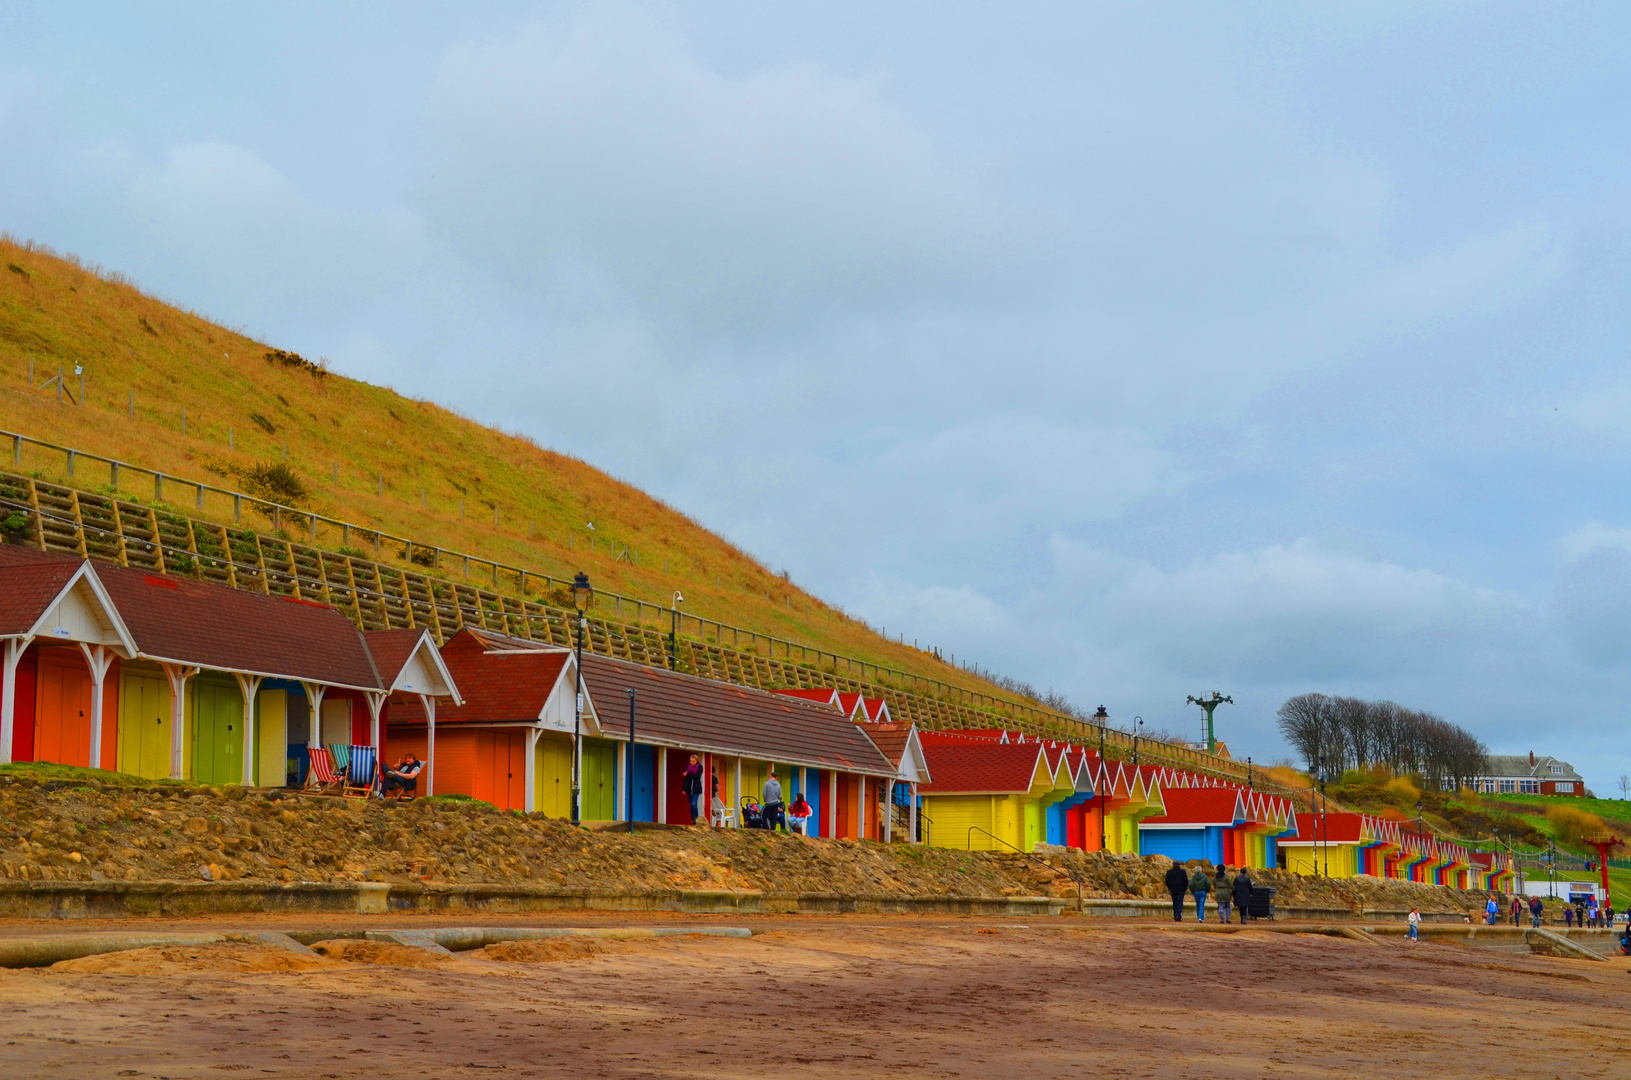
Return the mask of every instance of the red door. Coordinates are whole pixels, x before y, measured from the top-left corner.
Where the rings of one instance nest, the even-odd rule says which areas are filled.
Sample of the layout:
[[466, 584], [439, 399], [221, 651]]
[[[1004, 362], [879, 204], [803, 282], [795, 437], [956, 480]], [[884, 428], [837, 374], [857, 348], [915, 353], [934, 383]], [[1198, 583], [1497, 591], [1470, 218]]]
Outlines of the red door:
[[837, 775], [837, 800], [836, 813], [837, 823], [836, 836], [840, 838], [855, 838], [857, 789], [850, 774], [841, 774]]
[[[667, 751], [666, 806], [666, 820], [668, 824], [685, 825], [692, 824], [689, 799], [683, 789], [684, 775], [691, 756], [689, 752], [671, 748]], [[703, 800], [702, 818], [706, 818], [706, 800]]]
[[16, 669], [16, 686], [14, 692], [14, 722], [12, 760], [20, 762], [35, 760], [35, 722], [37, 702], [37, 683], [39, 647], [32, 644], [24, 653]]

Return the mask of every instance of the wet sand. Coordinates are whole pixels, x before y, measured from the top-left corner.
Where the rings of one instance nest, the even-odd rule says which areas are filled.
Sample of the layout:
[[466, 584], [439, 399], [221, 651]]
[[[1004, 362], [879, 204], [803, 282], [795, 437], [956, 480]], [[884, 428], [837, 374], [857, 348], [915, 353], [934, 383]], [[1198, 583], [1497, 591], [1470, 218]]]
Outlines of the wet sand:
[[1204, 934], [1147, 926], [1021, 928], [995, 921], [832, 920], [765, 930], [750, 939], [685, 938], [490, 948], [439, 960], [411, 949], [338, 947], [314, 958], [241, 943], [84, 957], [49, 969], [0, 972], [0, 1070], [6, 1077], [217, 1077], [227, 1074], [286, 1077], [997, 1077], [1497, 1077], [1534, 1075], [1534, 1047], [1567, 1047], [1570, 1077], [1626, 1076], [1620, 1018], [1631, 1001], [1631, 961], [1592, 962], [1502, 955], [1442, 944], [1376, 946], [1329, 937], [1260, 933]]

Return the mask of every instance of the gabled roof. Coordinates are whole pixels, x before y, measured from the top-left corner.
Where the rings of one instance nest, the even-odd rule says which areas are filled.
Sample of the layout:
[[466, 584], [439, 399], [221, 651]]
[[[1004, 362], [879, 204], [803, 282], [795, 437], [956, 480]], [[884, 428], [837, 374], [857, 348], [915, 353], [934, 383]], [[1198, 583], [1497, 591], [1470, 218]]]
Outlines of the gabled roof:
[[925, 741], [924, 751], [934, 781], [919, 788], [921, 794], [983, 793], [1004, 794], [1022, 794], [1030, 792], [1039, 775], [1048, 773], [1041, 743], [1006, 743], [985, 739], [958, 741], [947, 740]]
[[[1532, 766], [1528, 755], [1490, 755], [1484, 778], [1521, 778], [1547, 780], [1568, 780], [1580, 781], [1584, 778], [1568, 763], [1554, 757], [1545, 755], [1536, 755]], [[1554, 765], [1559, 766], [1564, 772], [1553, 774], [1549, 768]]]
[[908, 783], [928, 783], [931, 778], [923, 748], [914, 724], [860, 722], [857, 725], [896, 768], [896, 779]]
[[[566, 684], [563, 692], [570, 698], [574, 693], [573, 653], [565, 649], [536, 649], [488, 648], [488, 637], [466, 629], [452, 636], [440, 651], [441, 662], [458, 688], [463, 701], [436, 709], [437, 723], [527, 724], [540, 720], [554, 695]], [[412, 722], [423, 718], [423, 711], [415, 702], [393, 707], [392, 720]], [[587, 733], [596, 734], [594, 709], [586, 694], [584, 726]]]
[[887, 777], [895, 775], [895, 767], [856, 724], [827, 706], [788, 695], [783, 695], [586, 653], [583, 660], [585, 682], [609, 709], [599, 720], [608, 736], [627, 738], [626, 689], [636, 689], [636, 741], [779, 763]]
[[135, 655], [136, 646], [125, 623], [91, 564], [75, 558], [48, 554], [14, 545], [0, 546], [0, 637], [16, 638], [38, 637], [45, 640], [108, 646], [127, 656]]
[[1335, 813], [1296, 813], [1297, 840], [1281, 839], [1279, 844], [1358, 844], [1364, 842], [1364, 829], [1363, 814], [1348, 812]]
[[853, 710], [844, 708], [843, 701], [844, 695], [837, 690], [832, 688], [810, 689], [800, 688], [773, 689], [772, 693], [779, 695], [798, 698], [831, 706], [842, 711], [848, 716]]
[[452, 698], [458, 704], [461, 700], [458, 688], [427, 629], [390, 629], [365, 631], [363, 635], [381, 679], [385, 691], [410, 693]]

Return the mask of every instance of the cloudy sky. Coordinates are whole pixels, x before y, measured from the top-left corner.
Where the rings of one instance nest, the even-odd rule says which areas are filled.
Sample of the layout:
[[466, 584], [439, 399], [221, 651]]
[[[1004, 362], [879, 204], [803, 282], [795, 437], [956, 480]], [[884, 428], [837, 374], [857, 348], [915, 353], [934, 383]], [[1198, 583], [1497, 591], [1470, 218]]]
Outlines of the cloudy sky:
[[1221, 731], [1239, 755], [1281, 756], [1273, 712], [1287, 694], [1313, 689], [1390, 697], [1467, 725], [1499, 752], [1549, 751], [1574, 760], [1607, 796], [1631, 753], [1631, 16], [1623, 6], [1446, 5], [1260, 6], [854, 4], [309, 6], [96, 6], [0, 0], [0, 227], [126, 272], [154, 291], [360, 377], [435, 399], [582, 456], [678, 505], [852, 613], [1095, 706], [1180, 732], [1197, 727], [1185, 694], [1222, 689]]

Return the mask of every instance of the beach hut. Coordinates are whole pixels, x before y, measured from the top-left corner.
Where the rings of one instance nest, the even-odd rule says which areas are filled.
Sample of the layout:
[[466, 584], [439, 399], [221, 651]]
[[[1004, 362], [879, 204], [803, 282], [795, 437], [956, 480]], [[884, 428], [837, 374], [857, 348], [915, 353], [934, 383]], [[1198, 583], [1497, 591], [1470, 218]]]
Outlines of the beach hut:
[[1243, 862], [1234, 843], [1234, 830], [1249, 823], [1244, 793], [1240, 789], [1208, 787], [1173, 787], [1164, 791], [1164, 813], [1147, 817], [1139, 822], [1140, 854], [1161, 854], [1180, 862], [1203, 858], [1217, 865], [1239, 865]]
[[1048, 762], [1042, 742], [1007, 742], [955, 732], [922, 732], [920, 736], [932, 782], [919, 787], [928, 845], [973, 850], [1015, 850], [1028, 852], [1045, 837], [1042, 820], [1043, 800], [1054, 796], [1057, 775]]
[[96, 571], [89, 562], [40, 553], [14, 544], [0, 546], [0, 637], [4, 640], [3, 668], [0, 672], [0, 761], [38, 760], [93, 767], [111, 766], [117, 753], [117, 664], [135, 653], [135, 642]]
[[[448, 687], [457, 687], [458, 699], [440, 709], [417, 690], [393, 698], [386, 710], [387, 744], [392, 756], [411, 751], [429, 763], [434, 753], [437, 767], [435, 791], [444, 794], [465, 794], [507, 810], [541, 811], [553, 817], [570, 818], [576, 687], [576, 657], [571, 651], [466, 628], [449, 639], [439, 651], [439, 668], [423, 663], [413, 682], [434, 688], [443, 670]], [[614, 792], [606, 755], [596, 753], [589, 743], [611, 745], [603, 738], [594, 696], [586, 687], [582, 719], [584, 765], [580, 773], [580, 819], [611, 820]]]
[[[584, 677], [602, 702], [616, 702], [600, 720], [605, 732], [619, 741], [619, 768], [626, 768], [628, 690], [635, 691], [635, 758], [638, 784], [651, 775], [658, 785], [651, 817], [666, 824], [690, 824], [689, 805], [679, 785], [690, 754], [697, 754], [708, 778], [718, 777], [720, 801], [735, 811], [743, 795], [759, 796], [769, 769], [775, 767], [787, 803], [801, 791], [812, 804], [811, 832], [817, 836], [878, 839], [884, 830], [878, 814], [879, 797], [902, 772], [833, 700], [767, 692], [601, 656], [584, 656]], [[637, 802], [636, 819], [644, 817], [643, 807]]]
[[1366, 842], [1365, 815], [1353, 812], [1321, 813], [1298, 813], [1295, 818], [1296, 836], [1281, 838], [1276, 846], [1285, 857], [1283, 868], [1302, 874], [1340, 878], [1352, 877], [1361, 872], [1360, 851]]
[[887, 809], [881, 838], [887, 843], [895, 839], [896, 816], [903, 818], [898, 824], [904, 829], [906, 841], [916, 843], [919, 838], [918, 820], [919, 790], [921, 785], [930, 782], [931, 776], [915, 724], [886, 722], [858, 722], [858, 726], [895, 768], [895, 774], [885, 784], [882, 803]]

